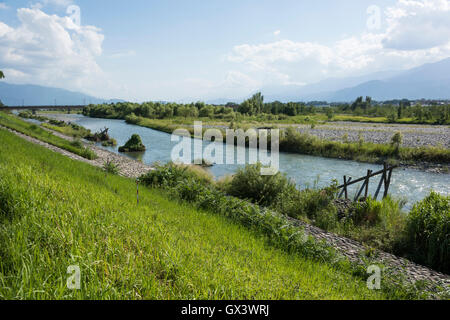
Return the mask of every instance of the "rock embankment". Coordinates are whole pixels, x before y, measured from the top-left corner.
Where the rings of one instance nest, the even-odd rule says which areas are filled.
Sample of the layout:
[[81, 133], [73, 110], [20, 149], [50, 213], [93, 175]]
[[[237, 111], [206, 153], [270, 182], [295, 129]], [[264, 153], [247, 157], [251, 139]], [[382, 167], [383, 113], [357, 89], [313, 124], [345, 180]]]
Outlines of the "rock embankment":
[[[450, 290], [450, 276], [412, 262], [408, 260], [382, 251], [376, 250], [373, 254], [380, 265], [381, 264], [388, 266], [395, 273], [406, 275], [406, 280], [412, 283], [419, 281], [426, 281], [431, 282], [432, 286], [436, 286]], [[293, 218], [288, 217], [289, 220], [295, 224], [303, 228], [307, 234], [312, 236], [319, 241], [323, 240], [329, 244], [341, 254], [350, 260], [357, 263], [362, 263], [362, 259], [366, 254], [368, 248], [362, 244], [354, 240], [334, 234]]]

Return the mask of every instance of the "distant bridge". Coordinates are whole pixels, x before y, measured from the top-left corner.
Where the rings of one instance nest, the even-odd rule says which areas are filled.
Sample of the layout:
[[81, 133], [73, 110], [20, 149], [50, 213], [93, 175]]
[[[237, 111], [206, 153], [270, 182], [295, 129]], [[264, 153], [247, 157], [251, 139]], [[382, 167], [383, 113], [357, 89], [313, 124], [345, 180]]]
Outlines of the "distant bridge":
[[0, 111], [15, 110], [77, 110], [82, 109], [86, 107], [85, 105], [63, 105], [57, 106], [53, 105], [50, 105], [46, 106], [6, 106], [0, 107]]

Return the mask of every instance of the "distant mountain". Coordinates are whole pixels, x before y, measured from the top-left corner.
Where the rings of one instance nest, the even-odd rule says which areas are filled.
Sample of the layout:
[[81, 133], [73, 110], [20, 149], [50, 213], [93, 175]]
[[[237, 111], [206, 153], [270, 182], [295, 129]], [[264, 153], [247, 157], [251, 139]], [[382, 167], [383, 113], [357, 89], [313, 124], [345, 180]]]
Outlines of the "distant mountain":
[[450, 99], [450, 58], [438, 62], [426, 64], [406, 71], [392, 71], [371, 74], [361, 77], [344, 78], [340, 79], [338, 78], [328, 79], [314, 84], [303, 86], [297, 86], [293, 85], [276, 87], [263, 88], [262, 91], [267, 101], [279, 100], [280, 101], [302, 101], [323, 100], [331, 102], [345, 102], [354, 101], [357, 96], [370, 96], [375, 100], [386, 100], [407, 98], [408, 99]]
[[398, 75], [381, 81], [368, 81], [353, 87], [340, 90], [330, 94], [326, 94], [329, 101], [350, 101], [359, 96], [370, 96], [376, 100], [385, 100], [406, 98], [409, 99], [450, 99], [450, 58], [431, 64], [426, 64], [416, 68], [405, 71]]
[[0, 84], [0, 101], [7, 106], [20, 106], [23, 104], [27, 106], [54, 105], [56, 100], [56, 105], [80, 105], [92, 103], [96, 104], [101, 103], [105, 103], [118, 102], [123, 101], [118, 99], [110, 100], [93, 97], [79, 92], [74, 92], [62, 89], [46, 87], [34, 85], [22, 85], [10, 84], [2, 81]]
[[322, 100], [322, 97], [329, 95], [336, 91], [355, 86], [370, 80], [380, 80], [389, 78], [394, 76], [400, 74], [400, 71], [385, 71], [383, 72], [379, 72], [357, 77], [337, 78], [331, 78], [315, 83], [307, 85], [290, 85], [265, 87], [261, 89], [267, 101], [274, 101], [276, 100], [284, 102], [293, 101], [303, 101]]

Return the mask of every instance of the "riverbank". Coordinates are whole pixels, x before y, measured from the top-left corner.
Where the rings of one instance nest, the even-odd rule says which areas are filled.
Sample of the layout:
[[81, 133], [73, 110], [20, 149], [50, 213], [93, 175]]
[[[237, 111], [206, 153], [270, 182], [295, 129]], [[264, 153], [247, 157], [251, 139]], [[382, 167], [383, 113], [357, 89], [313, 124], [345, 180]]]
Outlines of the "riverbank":
[[[72, 160], [24, 140], [0, 128], [0, 198], [2, 202], [0, 238], [1, 245], [0, 274], [0, 299], [195, 299], [202, 300], [283, 299], [409, 299], [421, 297], [397, 288], [393, 290], [369, 290], [364, 279], [353, 275], [343, 264], [340, 268], [301, 253], [290, 253], [269, 244], [269, 238], [262, 232], [248, 229], [217, 214], [178, 202], [162, 190], [140, 188], [140, 205], [136, 204], [135, 180], [107, 174], [85, 163]], [[73, 265], [80, 266], [82, 290], [70, 290], [66, 288], [67, 268]], [[25, 271], [32, 267], [34, 272]]]
[[63, 139], [55, 135], [41, 127], [35, 124], [24, 121], [14, 115], [3, 112], [0, 112], [0, 125], [21, 133], [52, 145], [53, 146], [67, 151], [78, 155], [86, 159], [91, 160], [95, 159], [98, 156], [89, 148], [79, 144], [72, 143], [66, 139]]
[[[295, 250], [296, 240], [291, 238], [295, 236], [290, 229], [291, 223], [304, 229], [307, 234], [313, 236], [315, 240], [324, 241], [345, 256], [356, 265], [360, 266], [375, 265], [381, 264], [386, 267], [386, 273], [392, 275], [394, 279], [402, 279], [412, 284], [423, 280], [422, 286], [431, 292], [444, 292], [449, 288], [450, 282], [449, 276], [419, 265], [350, 239], [321, 229], [303, 221], [298, 220], [300, 216], [296, 218], [288, 217], [285, 211], [279, 211], [276, 206], [265, 207], [258, 203], [250, 204], [248, 198], [250, 194], [256, 194], [259, 185], [264, 195], [259, 195], [267, 200], [267, 191], [273, 189], [274, 185], [270, 183], [261, 186], [261, 178], [255, 177], [249, 181], [250, 186], [244, 186], [248, 192], [238, 191], [239, 197], [234, 193], [230, 195], [230, 189], [222, 184], [215, 184], [203, 179], [203, 175], [197, 176], [197, 172], [190, 172], [173, 165], [160, 167], [140, 179], [143, 183], [155, 188], [164, 188], [175, 197], [195, 205], [199, 208], [212, 211], [238, 221], [245, 225], [263, 229], [268, 234], [276, 233], [275, 238], [281, 237], [286, 240], [284, 245], [290, 247], [291, 252]], [[300, 212], [304, 206], [309, 207], [311, 215], [320, 220], [326, 219], [330, 221], [330, 215], [321, 210], [319, 202], [324, 202], [323, 197], [327, 190], [312, 191], [311, 197], [300, 197], [300, 201], [308, 204], [295, 203], [285, 197], [281, 199], [283, 207], [290, 206]], [[281, 193], [286, 191], [281, 185], [280, 177], [273, 177]], [[382, 213], [378, 213], [380, 219], [384, 222], [394, 222], [388, 216], [381, 217]], [[362, 225], [354, 230], [367, 234], [367, 229]], [[369, 212], [367, 218], [372, 219], [378, 214], [375, 212]], [[278, 219], [286, 219], [290, 222], [278, 223]], [[271, 220], [270, 215], [276, 215], [277, 219]], [[395, 218], [395, 213], [386, 213], [391, 215]], [[284, 229], [289, 230], [284, 234]], [[292, 193], [298, 194], [298, 190]], [[277, 198], [280, 195], [272, 195]], [[317, 199], [318, 195], [323, 199]], [[235, 186], [235, 181], [231, 182]]]
[[[142, 163], [142, 162], [131, 159], [125, 156], [121, 156], [117, 154], [96, 146], [91, 143], [83, 142], [84, 146], [89, 148], [94, 151], [97, 156], [95, 159], [90, 160], [48, 143], [14, 130], [0, 125], [1, 128], [15, 134], [25, 140], [44, 147], [55, 152], [63, 155], [71, 159], [89, 164], [95, 167], [102, 168], [109, 162], [113, 163], [117, 168], [119, 172], [119, 175], [130, 178], [137, 178], [153, 169], [153, 167]], [[58, 137], [67, 141], [73, 141], [76, 139], [64, 135], [56, 131], [52, 131], [53, 134]]]
[[[102, 168], [105, 161], [112, 161], [118, 164], [120, 169], [121, 175], [128, 177], [135, 178], [146, 172], [152, 170], [152, 168], [141, 163], [119, 155], [106, 151], [101, 148], [94, 147], [96, 152], [98, 152], [99, 158], [94, 161], [89, 161], [80, 157], [68, 154], [63, 150], [58, 150], [53, 146], [41, 142], [16, 132], [14, 133], [31, 142], [39, 144], [59, 153], [63, 154], [75, 160], [81, 161]], [[327, 232], [298, 220], [292, 219], [291, 221], [305, 229], [308, 234], [319, 240], [324, 240], [345, 256], [355, 263], [360, 263], [362, 258], [367, 251], [367, 247], [353, 240]], [[381, 260], [383, 264], [388, 264], [397, 272], [405, 272], [406, 277], [411, 283], [421, 280], [425, 280], [442, 285], [450, 283], [449, 277], [432, 270], [397, 257], [396, 256], [378, 251], [377, 255]], [[62, 138], [70, 140], [71, 138], [56, 132], [54, 133]]]

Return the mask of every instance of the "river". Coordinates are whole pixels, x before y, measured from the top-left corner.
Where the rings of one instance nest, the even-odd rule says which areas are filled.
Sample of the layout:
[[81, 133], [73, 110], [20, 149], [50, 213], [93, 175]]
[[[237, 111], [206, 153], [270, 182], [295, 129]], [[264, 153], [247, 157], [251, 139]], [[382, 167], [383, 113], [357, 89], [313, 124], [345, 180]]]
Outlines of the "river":
[[[280, 157], [280, 171], [295, 181], [299, 188], [312, 187], [321, 187], [329, 185], [335, 179], [342, 183], [344, 174], [355, 179], [366, 175], [368, 169], [375, 171], [382, 170], [381, 165], [363, 163], [352, 161], [286, 153], [281, 152]], [[47, 116], [70, 122], [76, 123], [94, 132], [107, 127], [110, 135], [117, 140], [119, 146], [125, 144], [132, 134], [139, 134], [148, 150], [143, 154], [127, 155], [141, 160], [147, 164], [151, 164], [158, 161], [164, 163], [170, 161], [172, 149], [178, 142], [171, 142], [171, 135], [148, 128], [128, 124], [121, 120], [115, 120], [91, 118], [76, 114], [48, 114]], [[399, 168], [394, 170], [390, 190], [390, 195], [406, 200], [405, 210], [409, 210], [415, 202], [419, 201], [428, 195], [431, 189], [447, 196], [450, 192], [450, 174], [441, 174], [406, 168]], [[216, 178], [235, 173], [239, 165], [216, 165], [208, 169]], [[369, 189], [373, 195], [378, 184], [378, 178], [373, 178]], [[359, 185], [355, 185], [351, 190], [350, 195], [356, 194]], [[118, 153], [118, 147], [105, 147], [105, 149]], [[211, 143], [205, 141], [204, 148]], [[194, 158], [201, 158], [197, 154]]]

